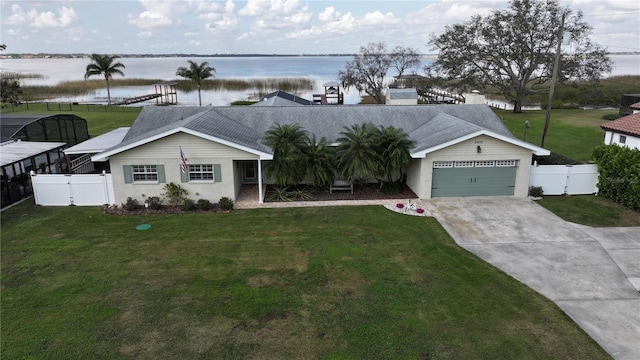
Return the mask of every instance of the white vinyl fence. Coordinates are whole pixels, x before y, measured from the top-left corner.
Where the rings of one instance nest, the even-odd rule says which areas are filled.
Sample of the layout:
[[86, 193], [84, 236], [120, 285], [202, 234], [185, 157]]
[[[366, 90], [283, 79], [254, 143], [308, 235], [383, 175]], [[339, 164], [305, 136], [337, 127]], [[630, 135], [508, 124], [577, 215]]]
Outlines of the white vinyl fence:
[[542, 187], [544, 195], [570, 195], [593, 194], [597, 193], [598, 170], [597, 165], [593, 164], [581, 165], [536, 165], [532, 165], [530, 177], [530, 186], [538, 186]]
[[32, 186], [36, 205], [49, 206], [66, 206], [70, 205], [85, 206], [98, 206], [106, 204], [114, 204], [115, 200], [113, 188], [112, 175], [107, 173], [97, 174], [57, 175], [36, 174], [32, 172], [31, 175]]

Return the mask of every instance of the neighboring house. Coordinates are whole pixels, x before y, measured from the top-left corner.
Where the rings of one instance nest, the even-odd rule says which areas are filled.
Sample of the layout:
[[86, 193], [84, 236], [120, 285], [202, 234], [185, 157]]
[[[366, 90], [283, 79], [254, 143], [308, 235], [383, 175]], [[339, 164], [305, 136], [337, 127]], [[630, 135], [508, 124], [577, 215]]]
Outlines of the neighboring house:
[[89, 139], [64, 150], [67, 159], [69, 172], [73, 174], [83, 174], [102, 171], [109, 171], [108, 162], [102, 163], [95, 163], [90, 160], [92, 156], [121, 143], [124, 137], [130, 129], [129, 127], [121, 127], [106, 133]]
[[314, 105], [314, 102], [283, 91], [276, 91], [271, 93], [264, 96], [260, 101], [256, 103], [250, 106], [299, 106]]
[[0, 173], [0, 184], [2, 192], [2, 208], [31, 195], [32, 191], [29, 176], [30, 170], [39, 173], [63, 173], [67, 171], [66, 163], [62, 149], [66, 147], [89, 139], [86, 120], [75, 115], [67, 114], [46, 114], [42, 115], [28, 114], [6, 114], [0, 113], [1, 156]]
[[462, 94], [465, 100], [465, 104], [486, 104], [486, 97], [477, 90], [472, 90], [471, 93], [464, 93]]
[[621, 98], [620, 104], [619, 107], [619, 115], [622, 116], [628, 115], [634, 113], [632, 106], [637, 103], [640, 102], [640, 94], [623, 94]]
[[69, 114], [40, 115], [32, 114], [0, 114], [0, 125], [2, 141], [6, 141], [10, 139], [27, 141], [46, 142], [63, 142], [70, 146], [89, 139], [89, 135], [86, 120], [75, 115]]
[[0, 143], [0, 172], [1, 206], [3, 208], [20, 200], [31, 195], [32, 190], [29, 178], [30, 171], [41, 173], [54, 173], [62, 171], [61, 162], [64, 162], [64, 155], [62, 151], [66, 143], [58, 142], [41, 142], [14, 140], [10, 140]]
[[620, 146], [625, 146], [636, 149], [640, 149], [640, 112], [636, 112], [634, 113], [606, 123], [601, 125], [601, 127], [605, 132], [604, 142], [608, 145], [616, 144]]
[[[334, 144], [346, 127], [367, 122], [377, 125], [392, 126], [403, 129], [416, 144], [411, 151], [412, 163], [405, 169], [407, 185], [421, 198], [452, 196], [503, 195], [527, 196], [532, 155], [549, 155], [549, 151], [515, 138], [487, 105], [419, 105], [409, 106], [351, 105], [337, 107], [327, 106], [241, 107], [145, 107], [121, 143], [92, 157], [93, 161], [110, 161], [116, 201], [125, 202], [127, 198], [141, 199], [162, 194], [164, 183], [175, 182], [186, 188], [194, 199], [204, 198], [214, 202], [225, 196], [235, 200], [243, 184], [257, 184], [259, 189], [258, 201], [262, 202], [265, 179], [262, 170], [266, 162], [273, 160], [273, 151], [262, 142], [265, 132], [274, 124], [297, 123], [319, 139], [323, 137]], [[181, 169], [181, 150], [189, 167], [184, 173]]]
[[417, 105], [418, 101], [418, 94], [416, 88], [388, 88], [386, 96], [386, 105]]

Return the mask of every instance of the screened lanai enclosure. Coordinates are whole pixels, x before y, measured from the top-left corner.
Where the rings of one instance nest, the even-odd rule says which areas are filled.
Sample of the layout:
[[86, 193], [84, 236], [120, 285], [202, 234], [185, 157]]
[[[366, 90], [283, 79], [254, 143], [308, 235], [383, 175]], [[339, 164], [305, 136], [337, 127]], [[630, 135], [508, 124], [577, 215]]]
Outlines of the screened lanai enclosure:
[[86, 120], [75, 115], [69, 114], [40, 115], [36, 114], [1, 114], [0, 116], [2, 141], [17, 140], [40, 142], [62, 142], [67, 144], [68, 147], [89, 139], [89, 135]]

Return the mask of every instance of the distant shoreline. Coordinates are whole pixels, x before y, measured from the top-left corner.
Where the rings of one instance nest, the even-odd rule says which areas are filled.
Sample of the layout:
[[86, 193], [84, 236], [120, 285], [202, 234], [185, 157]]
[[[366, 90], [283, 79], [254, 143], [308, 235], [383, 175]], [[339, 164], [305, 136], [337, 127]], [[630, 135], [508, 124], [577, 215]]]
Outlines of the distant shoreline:
[[[238, 54], [192, 54], [176, 53], [174, 54], [111, 54], [126, 58], [226, 58], [241, 57], [245, 58], [252, 57], [348, 57], [358, 55], [353, 53], [319, 54], [262, 54], [258, 53]], [[66, 53], [62, 54], [52, 53], [5, 53], [0, 55], [0, 59], [57, 59], [80, 58], [89, 58], [91, 54], [85, 53]], [[640, 55], [639, 51], [633, 52], [612, 52], [606, 54], [610, 55]], [[436, 59], [438, 54], [421, 54], [422, 57]]]

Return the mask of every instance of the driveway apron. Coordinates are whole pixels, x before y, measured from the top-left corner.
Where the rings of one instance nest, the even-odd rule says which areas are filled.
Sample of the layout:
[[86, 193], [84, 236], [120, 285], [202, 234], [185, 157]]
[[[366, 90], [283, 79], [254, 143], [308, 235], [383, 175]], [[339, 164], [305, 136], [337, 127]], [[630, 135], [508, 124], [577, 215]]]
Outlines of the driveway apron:
[[569, 223], [530, 200], [510, 197], [473, 197], [469, 198], [447, 198], [424, 201], [424, 205], [441, 223], [459, 245], [502, 270], [553, 301], [610, 354], [617, 359], [640, 359], [640, 243], [640, 228], [593, 228]]

